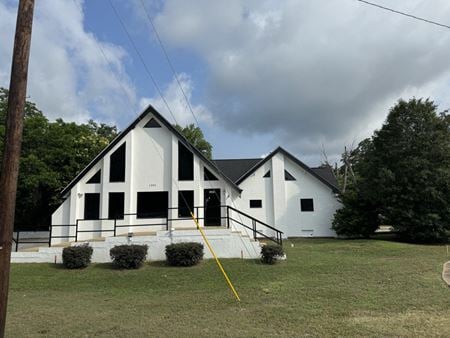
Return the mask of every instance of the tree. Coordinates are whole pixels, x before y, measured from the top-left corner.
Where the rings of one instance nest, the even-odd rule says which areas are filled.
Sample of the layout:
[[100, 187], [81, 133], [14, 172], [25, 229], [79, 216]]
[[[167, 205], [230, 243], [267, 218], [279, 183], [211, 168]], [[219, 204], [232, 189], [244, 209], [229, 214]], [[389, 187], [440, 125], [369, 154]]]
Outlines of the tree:
[[[342, 199], [344, 206], [336, 215], [333, 227], [339, 232], [344, 233], [343, 229], [356, 228], [353, 232], [357, 233], [365, 227], [374, 230], [374, 224], [391, 224], [402, 239], [420, 242], [435, 242], [448, 240], [450, 232], [450, 117], [436, 113], [436, 105], [430, 100], [412, 99], [408, 101], [400, 100], [390, 111], [385, 123], [380, 130], [375, 132], [370, 142], [366, 142], [357, 164], [353, 167], [357, 175], [357, 186], [353, 187]], [[361, 223], [356, 225], [352, 220]]]
[[212, 159], [212, 146], [209, 142], [205, 140], [204, 135], [201, 129], [193, 124], [190, 124], [185, 127], [179, 126], [181, 125], [176, 124], [175, 127], [182, 135], [208, 159]]
[[[92, 120], [85, 124], [78, 124], [71, 122], [64, 122], [61, 118], [51, 123], [34, 103], [27, 101], [25, 107], [24, 129], [18, 186], [16, 209], [16, 225], [33, 227], [50, 224], [50, 216], [61, 201], [59, 193], [73, 178], [80, 171], [117, 135], [117, 127], [102, 124], [98, 124]], [[6, 89], [0, 88], [0, 149], [2, 149], [4, 130], [4, 123], [8, 93]]]

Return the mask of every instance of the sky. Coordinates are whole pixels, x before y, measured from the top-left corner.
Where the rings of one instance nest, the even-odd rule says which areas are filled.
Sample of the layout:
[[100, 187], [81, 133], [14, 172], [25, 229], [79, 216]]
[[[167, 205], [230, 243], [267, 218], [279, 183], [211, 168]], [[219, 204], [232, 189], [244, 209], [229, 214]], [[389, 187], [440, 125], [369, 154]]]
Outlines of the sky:
[[[392, 106], [401, 98], [431, 98], [442, 112], [450, 107], [450, 30], [378, 9], [354, 0], [131, 0], [127, 1], [111, 0], [38, 0], [35, 8], [27, 96], [52, 120], [59, 118], [83, 123], [89, 119], [116, 125], [122, 130], [139, 115], [147, 104], [152, 104], [172, 123], [185, 124], [197, 122], [212, 145], [214, 158], [259, 158], [281, 145], [309, 165], [320, 165], [324, 149], [330, 162], [337, 161], [345, 146], [354, 147], [381, 126]], [[0, 86], [8, 88], [18, 0], [0, 0]], [[446, 0], [373, 0], [379, 4], [450, 25], [450, 2]], [[168, 62], [152, 27], [153, 23], [173, 67]]]

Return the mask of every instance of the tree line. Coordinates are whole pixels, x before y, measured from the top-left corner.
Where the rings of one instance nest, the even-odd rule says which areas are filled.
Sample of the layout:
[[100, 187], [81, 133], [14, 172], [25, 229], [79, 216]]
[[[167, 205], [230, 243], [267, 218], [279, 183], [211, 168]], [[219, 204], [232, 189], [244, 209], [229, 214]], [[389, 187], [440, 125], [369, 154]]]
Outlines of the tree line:
[[[334, 169], [341, 187], [340, 200], [343, 206], [334, 215], [333, 228], [340, 236], [350, 238], [372, 236], [380, 225], [389, 225], [401, 239], [418, 242], [439, 242], [448, 241], [450, 237], [450, 116], [445, 113], [439, 113], [433, 101], [414, 98], [408, 101], [401, 100], [391, 109], [382, 127], [370, 137], [360, 142], [356, 148], [343, 154], [341, 166]], [[24, 130], [18, 187], [16, 214], [16, 226], [33, 228], [50, 224], [52, 214], [62, 201], [61, 190], [103, 149], [118, 135], [118, 127], [92, 121], [79, 124], [62, 120], [49, 121], [34, 103], [27, 101], [25, 108]], [[209, 159], [212, 154], [212, 146], [206, 141], [200, 128], [193, 125], [183, 126], [175, 125], [177, 129]], [[0, 157], [3, 148], [8, 91], [0, 87]], [[346, 179], [344, 190], [344, 175]]]
[[342, 160], [343, 164], [336, 172], [340, 182], [343, 183], [344, 171], [351, 167], [353, 175], [347, 182], [346, 190], [339, 195], [343, 206], [335, 215], [333, 227], [338, 234], [347, 237], [370, 237], [382, 225], [389, 225], [400, 239], [407, 241], [428, 243], [435, 242], [448, 242], [450, 235], [450, 116], [443, 112], [439, 114], [433, 101], [414, 98], [408, 101], [401, 100], [390, 110], [386, 120], [380, 129], [374, 132], [373, 136], [360, 142], [356, 148], [349, 153], [344, 153]]

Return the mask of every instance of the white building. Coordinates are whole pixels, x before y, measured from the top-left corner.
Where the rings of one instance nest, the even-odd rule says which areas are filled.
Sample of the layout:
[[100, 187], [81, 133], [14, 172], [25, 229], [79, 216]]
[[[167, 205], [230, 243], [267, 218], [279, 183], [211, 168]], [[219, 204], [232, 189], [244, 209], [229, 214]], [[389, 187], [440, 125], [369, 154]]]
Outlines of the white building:
[[181, 134], [150, 105], [137, 119], [118, 136], [62, 191], [64, 201], [52, 216], [51, 243], [56, 244], [63, 242], [83, 241], [99, 237], [103, 238], [131, 233], [135, 236], [156, 231], [174, 231], [182, 229], [190, 230], [195, 226], [189, 212], [194, 212], [202, 227], [247, 231], [251, 237], [267, 236], [276, 238], [297, 237], [336, 236], [331, 227], [332, 217], [339, 205], [336, 195], [338, 191], [336, 180], [329, 168], [311, 168], [280, 147], [263, 159], [207, 160], [200, 151], [191, 146]]

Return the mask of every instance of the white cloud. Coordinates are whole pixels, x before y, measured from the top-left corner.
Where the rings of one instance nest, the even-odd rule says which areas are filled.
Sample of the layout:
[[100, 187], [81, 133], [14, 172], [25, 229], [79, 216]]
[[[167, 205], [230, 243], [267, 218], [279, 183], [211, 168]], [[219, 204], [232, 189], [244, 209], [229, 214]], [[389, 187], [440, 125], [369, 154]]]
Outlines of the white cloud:
[[[124, 69], [124, 64], [127, 54], [121, 47], [101, 41], [84, 28], [83, 0], [47, 0], [36, 2], [30, 59], [28, 86], [28, 95], [49, 118], [53, 119], [59, 117], [74, 121], [84, 121], [90, 118], [112, 123], [129, 120], [135, 113], [136, 99], [135, 90]], [[0, 39], [2, 46], [0, 50], [0, 85], [7, 87], [9, 82], [10, 63], [12, 52], [17, 6], [17, 1], [0, 0]]]
[[[194, 117], [189, 109], [183, 94], [175, 78], [171, 82], [163, 92], [163, 96], [167, 104], [163, 100], [160, 96], [152, 98], [142, 98], [140, 101], [140, 106], [143, 110], [148, 104], [150, 104], [173, 123], [177, 123], [183, 126], [192, 123], [196, 123]], [[212, 120], [211, 114], [206, 107], [200, 104], [196, 105], [192, 103], [191, 99], [194, 88], [191, 78], [185, 73], [178, 74], [178, 79], [188, 100], [197, 121], [201, 124], [205, 123], [211, 126]], [[169, 111], [166, 105], [169, 105], [170, 111]]]
[[[389, 109], [399, 97], [422, 96], [434, 98], [439, 103], [447, 106], [450, 77], [450, 36], [448, 30], [367, 6], [355, 1], [329, 0], [304, 1], [246, 0], [215, 1], [203, 0], [189, 1], [167, 0], [154, 21], [163, 39], [173, 48], [194, 50], [208, 66], [208, 87], [206, 101], [215, 119], [230, 130], [241, 130], [248, 133], [262, 133], [275, 132], [280, 143], [297, 153], [305, 155], [320, 154], [322, 142], [331, 157], [342, 150], [344, 143], [349, 144], [366, 136], [383, 121]], [[378, 0], [381, 4], [390, 6], [438, 21], [450, 23], [450, 1], [405, 0], [392, 2], [385, 0]]]

